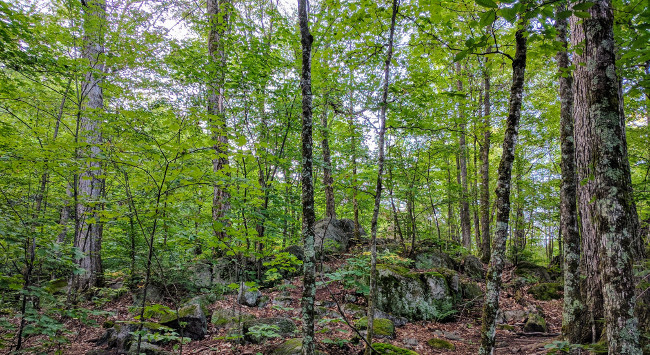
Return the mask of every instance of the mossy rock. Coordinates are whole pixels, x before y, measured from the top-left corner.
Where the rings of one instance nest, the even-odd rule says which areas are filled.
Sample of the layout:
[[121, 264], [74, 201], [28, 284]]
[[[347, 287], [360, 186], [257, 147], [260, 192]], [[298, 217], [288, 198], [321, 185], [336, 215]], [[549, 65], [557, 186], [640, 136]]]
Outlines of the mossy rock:
[[372, 346], [375, 351], [379, 354], [384, 355], [418, 355], [417, 353], [411, 350], [403, 348], [398, 347], [391, 344], [385, 343], [373, 343]]
[[515, 330], [514, 326], [507, 324], [498, 324], [497, 327], [497, 329], [509, 331], [513, 331]]
[[530, 294], [537, 300], [547, 301], [555, 299], [561, 299], [562, 295], [559, 293], [564, 288], [558, 283], [542, 283], [532, 287], [528, 290], [528, 294]]
[[455, 345], [448, 341], [438, 338], [432, 338], [427, 341], [428, 345], [434, 349], [441, 350], [455, 350]]
[[256, 326], [260, 326], [273, 329], [274, 333], [281, 337], [288, 337], [292, 335], [296, 332], [297, 328], [294, 322], [290, 318], [275, 317], [270, 318], [264, 318], [247, 321], [243, 323], [242, 329], [247, 341], [258, 344], [266, 340], [265, 336], [256, 333], [252, 331]]
[[530, 262], [524, 261], [520, 261], [515, 270], [515, 275], [523, 277], [529, 280], [534, 279], [540, 282], [551, 282], [551, 278], [546, 267], [542, 266]]
[[141, 342], [139, 352], [137, 352], [137, 341], [134, 341], [131, 345], [129, 349], [128, 354], [132, 354], [159, 355], [172, 355], [172, 353], [165, 351], [161, 348], [153, 344], [146, 342]]
[[[293, 338], [287, 340], [283, 343], [274, 349], [271, 353], [271, 355], [302, 355], [302, 346], [303, 338]], [[322, 352], [317, 350], [314, 352], [318, 355], [326, 355]]]
[[523, 328], [524, 332], [547, 332], [547, 324], [544, 318], [540, 314], [536, 313], [530, 313]]
[[254, 320], [256, 316], [246, 313], [241, 313], [237, 310], [233, 311], [232, 309], [216, 309], [212, 314], [211, 323], [215, 325], [218, 328], [231, 328], [239, 322], [241, 316], [241, 323]]
[[195, 303], [191, 303], [185, 305], [176, 312], [166, 314], [161, 317], [160, 324], [174, 329], [180, 332], [182, 330], [182, 335], [195, 340], [199, 340], [204, 338], [207, 333], [207, 318], [201, 306]]
[[476, 282], [470, 281], [467, 282], [461, 282], [461, 287], [462, 297], [465, 299], [473, 300], [474, 299], [481, 299], [484, 294], [482, 290]]
[[413, 272], [407, 268], [391, 265], [377, 265], [378, 273], [377, 283], [378, 287], [377, 308], [385, 312], [398, 316], [405, 317], [411, 320], [443, 320], [456, 312], [453, 308], [455, 304], [460, 298], [458, 274], [452, 270], [441, 268], [434, 271], [423, 273]]
[[[394, 324], [391, 320], [383, 318], [378, 318], [373, 320], [373, 333], [374, 337], [381, 338], [386, 338], [393, 339], [395, 336], [395, 328]], [[367, 317], [363, 317], [355, 322], [355, 326], [360, 329], [364, 330], [368, 328], [368, 321]]]
[[426, 251], [415, 256], [415, 267], [418, 269], [446, 268], [449, 269], [457, 269], [457, 265], [456, 261], [447, 254], [443, 252], [436, 250]]
[[47, 293], [54, 294], [59, 293], [64, 291], [64, 290], [68, 285], [68, 280], [65, 278], [60, 278], [58, 279], [49, 281], [44, 288]]

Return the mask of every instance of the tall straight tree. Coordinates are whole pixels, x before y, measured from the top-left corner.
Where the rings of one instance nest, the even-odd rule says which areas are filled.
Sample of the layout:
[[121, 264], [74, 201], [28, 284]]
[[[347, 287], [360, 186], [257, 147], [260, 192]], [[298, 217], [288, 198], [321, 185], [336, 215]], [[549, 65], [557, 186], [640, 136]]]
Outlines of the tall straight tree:
[[333, 184], [332, 168], [331, 155], [329, 143], [328, 112], [328, 95], [326, 94], [324, 99], [323, 110], [321, 114], [321, 127], [322, 139], [321, 144], [323, 159], [323, 185], [325, 186], [326, 204], [326, 216], [332, 218], [336, 218], [335, 203]]
[[[464, 248], [471, 249], [471, 225], [469, 209], [469, 197], [467, 175], [467, 154], [465, 114], [462, 101], [458, 106], [459, 124], [459, 148], [458, 167], [461, 187], [460, 210], [460, 217], [462, 241]], [[460, 61], [456, 63], [457, 85], [457, 89], [461, 94], [463, 90], [463, 83], [461, 77], [462, 74]]]
[[[210, 80], [208, 84], [208, 105], [207, 109], [210, 119], [210, 126], [214, 143], [215, 157], [213, 161], [213, 171], [225, 177], [229, 175], [226, 169], [229, 163], [228, 154], [228, 142], [226, 118], [224, 106], [225, 94], [225, 76], [226, 68], [225, 35], [228, 24], [228, 2], [223, 0], [207, 0], [207, 13], [209, 25], [208, 48], [210, 71]], [[229, 198], [227, 188], [224, 183], [215, 183], [213, 190], [212, 216], [215, 227], [215, 234], [221, 241], [226, 237], [225, 224], [225, 217], [230, 207]]]
[[561, 3], [557, 8], [557, 17], [555, 25], [557, 32], [556, 40], [561, 44], [561, 48], [556, 55], [559, 79], [559, 93], [561, 105], [560, 119], [561, 127], [561, 165], [562, 183], [560, 192], [561, 208], [560, 222], [564, 248], [563, 252], [564, 290], [563, 321], [562, 332], [566, 340], [573, 344], [582, 343], [581, 329], [585, 328], [579, 322], [584, 311], [580, 286], [580, 237], [577, 220], [576, 179], [573, 108], [573, 95], [572, 90], [573, 78], [569, 68], [569, 62], [567, 38], [568, 23], [566, 18], [558, 14], [566, 10], [566, 5]]
[[602, 278], [587, 277], [588, 303], [592, 312], [600, 308], [604, 311], [609, 354], [641, 354], [637, 319], [634, 314], [635, 300], [635, 284], [633, 274], [633, 259], [641, 254], [638, 218], [631, 188], [631, 176], [625, 134], [625, 121], [622, 108], [622, 98], [616, 73], [615, 46], [613, 31], [613, 12], [611, 0], [596, 0], [588, 11], [590, 17], [585, 19], [571, 18], [571, 43], [581, 49], [574, 58], [576, 65], [573, 89], [576, 151], [576, 164], [578, 175], [578, 201], [581, 214], [583, 245], [585, 249], [585, 273], [596, 272]]
[[106, 30], [106, 5], [104, 0], [82, 1], [83, 7], [83, 28], [82, 57], [88, 64], [81, 86], [77, 139], [81, 147], [79, 151], [80, 158], [85, 161], [85, 170], [79, 175], [76, 194], [76, 210], [74, 246], [78, 248], [84, 255], [78, 262], [80, 267], [86, 272], [73, 278], [73, 289], [85, 289], [101, 285], [103, 281], [103, 275], [101, 257], [101, 247], [103, 226], [100, 221], [101, 199], [104, 186], [100, 161], [102, 136], [101, 131], [101, 115], [104, 105], [102, 84], [104, 68], [104, 34]]
[[490, 259], [490, 243], [491, 239], [490, 234], [490, 193], [489, 188], [490, 184], [489, 165], [489, 159], [491, 130], [490, 117], [491, 112], [490, 91], [490, 76], [488, 70], [488, 63], [486, 58], [483, 74], [484, 105], [483, 126], [483, 141], [480, 147], [480, 152], [481, 164], [480, 171], [481, 175], [480, 198], [480, 214], [481, 240], [482, 244], [481, 249], [481, 259], [483, 263], [488, 263]]
[[483, 355], [493, 354], [495, 345], [496, 319], [499, 306], [499, 294], [501, 286], [501, 275], [503, 270], [509, 225], [511, 180], [513, 162], [515, 158], [515, 154], [521, 111], [527, 51], [527, 23], [526, 19], [520, 19], [515, 36], [515, 54], [512, 60], [512, 81], [509, 102], [509, 111], [506, 123], [504, 141], [502, 147], [503, 152], [498, 170], [498, 176], [496, 192], [496, 227], [487, 277], [486, 292], [482, 316], [481, 346], [478, 352]]
[[[384, 67], [384, 80], [381, 100], [380, 105], [379, 126], [378, 147], [378, 172], [376, 185], [374, 206], [371, 224], [371, 258], [370, 285], [368, 301], [368, 310], [367, 317], [368, 321], [367, 334], [367, 345], [372, 344], [374, 319], [374, 309], [377, 296], [377, 254], [376, 241], [378, 225], [378, 218], [381, 200], [382, 183], [385, 155], [385, 150], [384, 143], [386, 128], [386, 117], [388, 101], [388, 93], [390, 82], [390, 70], [393, 53], [393, 45], [396, 22], [396, 17], [399, 10], [399, 5], [398, 0], [393, 0], [390, 30], [389, 35], [387, 52]], [[373, 350], [371, 346], [367, 346], [365, 350], [365, 355], [370, 355]]]
[[314, 200], [313, 163], [313, 139], [312, 132], [313, 128], [311, 78], [311, 52], [313, 40], [309, 27], [308, 10], [308, 0], [298, 0], [298, 8], [299, 24], [301, 37], [302, 57], [301, 87], [302, 97], [302, 130], [301, 134], [302, 142], [302, 208], [303, 212], [302, 229], [304, 248], [302, 309], [302, 330], [303, 336], [302, 355], [313, 355], [315, 351], [314, 324], [314, 305], [316, 292], [315, 275], [315, 262], [314, 231], [315, 217]]

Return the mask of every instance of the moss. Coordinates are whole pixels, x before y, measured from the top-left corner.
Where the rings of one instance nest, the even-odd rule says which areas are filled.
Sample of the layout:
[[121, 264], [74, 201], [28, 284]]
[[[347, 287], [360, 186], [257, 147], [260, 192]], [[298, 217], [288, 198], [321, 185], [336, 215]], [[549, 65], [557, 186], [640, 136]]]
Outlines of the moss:
[[560, 299], [563, 297], [558, 292], [562, 290], [562, 286], [558, 283], [542, 283], [531, 287], [527, 292], [532, 295], [535, 299], [539, 300], [546, 301], [554, 299]]
[[177, 319], [181, 319], [197, 314], [202, 310], [200, 304], [188, 304], [178, 310], [178, 314], [175, 312], [168, 313], [162, 316], [160, 322], [163, 323], [168, 323], [173, 321]]
[[395, 346], [391, 344], [383, 343], [373, 343], [372, 346], [375, 351], [379, 354], [384, 355], [418, 355], [417, 353], [411, 350], [406, 349]]
[[[395, 328], [393, 323], [390, 319], [378, 318], [373, 320], [373, 334], [378, 337], [394, 337], [395, 333]], [[356, 327], [360, 329], [368, 329], [368, 322], [367, 317], [363, 317], [355, 322]]]
[[498, 323], [497, 328], [501, 330], [513, 331], [515, 330], [514, 326], [507, 324], [499, 324]]
[[400, 266], [387, 264], [378, 264], [377, 266], [377, 270], [387, 270], [395, 273], [399, 275], [400, 276], [411, 278], [418, 278], [419, 274], [408, 269], [408, 268]]
[[455, 345], [445, 340], [437, 338], [432, 338], [427, 341], [427, 344], [434, 349], [438, 349], [443, 350], [441, 349], [450, 350], [455, 350]]
[[547, 324], [544, 318], [540, 315], [536, 313], [530, 313], [523, 329], [526, 332], [547, 332]]
[[107, 320], [102, 324], [102, 328], [106, 329], [111, 328], [115, 325], [115, 322], [112, 320]]

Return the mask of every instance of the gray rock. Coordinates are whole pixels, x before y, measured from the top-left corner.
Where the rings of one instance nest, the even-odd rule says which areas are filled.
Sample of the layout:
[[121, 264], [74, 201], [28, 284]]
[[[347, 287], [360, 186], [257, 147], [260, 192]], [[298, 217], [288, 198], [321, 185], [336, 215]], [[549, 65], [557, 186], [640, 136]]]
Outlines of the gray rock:
[[273, 299], [272, 304], [277, 306], [284, 307], [289, 307], [293, 302], [293, 298], [289, 296], [278, 296]]
[[[347, 251], [350, 241], [354, 236], [354, 222], [348, 219], [344, 219], [340, 220], [332, 218], [326, 218], [318, 221], [314, 226], [315, 240], [315, 249], [318, 254], [324, 253], [326, 254]], [[365, 235], [365, 231], [361, 230], [363, 235]]]
[[540, 282], [551, 282], [551, 278], [548, 272], [547, 268], [530, 262], [519, 262], [515, 270], [515, 275], [523, 277], [527, 279], [534, 279]]
[[244, 322], [243, 326], [243, 330], [246, 340], [257, 344], [264, 341], [268, 338], [261, 334], [255, 332], [256, 327], [270, 330], [279, 336], [285, 338], [294, 334], [297, 329], [295, 324], [290, 318], [274, 317], [272, 318], [263, 318]]
[[129, 349], [128, 354], [141, 354], [143, 353], [147, 355], [171, 355], [172, 353], [165, 351], [161, 348], [153, 344], [145, 342], [140, 342], [140, 352], [137, 351], [137, 341], [134, 341], [131, 345]]
[[401, 327], [407, 324], [408, 323], [408, 319], [404, 317], [395, 316], [391, 314], [384, 312], [380, 310], [376, 309], [374, 315], [375, 319], [381, 318], [388, 319], [392, 321], [395, 327]]
[[543, 316], [538, 313], [530, 313], [523, 328], [524, 332], [547, 332], [547, 324]]
[[450, 256], [443, 252], [437, 251], [434, 250], [418, 254], [415, 258], [415, 267], [418, 269], [422, 269], [445, 268], [453, 270], [457, 270], [457, 264]]
[[[292, 338], [294, 339], [289, 339], [275, 348], [271, 353], [271, 355], [302, 355], [302, 344], [303, 338]], [[318, 355], [324, 355], [324, 353], [317, 350], [314, 352]]]
[[255, 316], [247, 313], [241, 312], [236, 309], [215, 309], [211, 317], [211, 323], [217, 328], [225, 328], [230, 329], [236, 327], [241, 320], [242, 323], [248, 321], [254, 320]]
[[419, 343], [417, 339], [413, 338], [404, 338], [402, 341], [404, 345], [410, 348], [412, 348], [416, 347]]
[[207, 318], [200, 304], [193, 303], [189, 303], [179, 309], [178, 313], [175, 312], [167, 314], [161, 318], [160, 324], [167, 327], [177, 330], [178, 333], [195, 340], [200, 340], [204, 338], [207, 333]]
[[237, 300], [238, 303], [249, 307], [254, 307], [258, 304], [261, 293], [259, 290], [251, 290], [251, 287], [246, 286], [246, 284], [242, 282], [240, 285]]
[[[149, 284], [146, 289], [147, 293], [146, 297], [148, 302], [155, 303], [160, 303], [163, 299], [163, 290], [158, 286], [153, 284]], [[143, 291], [133, 293], [133, 300], [135, 305], [142, 305]]]
[[195, 287], [199, 289], [204, 288], [211, 288], [213, 285], [213, 266], [205, 263], [198, 263], [189, 267], [190, 283]]
[[128, 350], [133, 340], [132, 332], [136, 331], [139, 327], [135, 324], [123, 323], [115, 324], [112, 328], [107, 329], [103, 336], [95, 342], [99, 346], [106, 345], [110, 349], [114, 349], [118, 352], [123, 352]]
[[462, 260], [460, 266], [460, 271], [471, 278], [477, 280], [481, 280], [485, 279], [486, 272], [482, 263], [476, 256], [472, 255], [466, 255]]
[[483, 291], [477, 283], [472, 281], [467, 281], [469, 282], [461, 282], [461, 285], [462, 297], [466, 299], [472, 300], [477, 299], [481, 299], [483, 295]]
[[282, 250], [282, 252], [286, 252], [296, 257], [296, 259], [301, 260], [299, 261], [304, 261], [304, 252], [303, 248], [297, 245], [292, 245]]

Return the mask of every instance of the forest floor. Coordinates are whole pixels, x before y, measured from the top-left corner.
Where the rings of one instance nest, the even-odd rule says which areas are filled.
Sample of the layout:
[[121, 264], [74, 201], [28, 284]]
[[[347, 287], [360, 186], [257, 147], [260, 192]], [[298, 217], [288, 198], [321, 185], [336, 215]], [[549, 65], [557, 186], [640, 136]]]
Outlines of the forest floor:
[[[480, 341], [482, 298], [460, 306], [459, 311], [451, 321], [444, 322], [426, 321], [411, 322], [402, 327], [396, 328], [396, 337], [392, 339], [379, 339], [375, 341], [390, 343], [396, 346], [410, 349], [420, 354], [477, 354]], [[543, 313], [548, 326], [548, 333], [526, 333], [522, 331], [523, 323], [510, 323], [508, 329], [498, 329], [496, 339], [496, 354], [545, 354], [549, 351], [543, 347], [556, 340], [561, 330], [561, 300], [539, 301], [528, 295], [525, 288], [518, 290], [502, 290], [500, 298], [500, 307], [504, 310], [524, 310], [533, 306]], [[340, 317], [336, 301], [342, 308], [344, 301], [357, 298], [358, 305], [363, 306], [365, 301], [362, 297], [355, 297], [353, 292], [342, 288], [340, 284], [330, 283], [329, 290], [324, 286], [318, 287], [316, 304], [330, 309], [322, 318], [318, 318], [316, 328], [318, 349], [328, 354], [360, 354], [363, 350], [363, 342], [353, 343], [355, 332], [343, 321], [331, 321]], [[294, 318], [300, 331], [300, 303], [302, 288], [302, 280], [300, 276], [289, 280], [292, 286], [285, 286], [283, 291], [273, 290], [262, 290], [263, 294], [273, 299], [289, 295], [292, 300], [288, 307], [273, 307], [270, 301], [265, 307], [248, 307], [239, 305], [236, 301], [236, 295], [227, 295], [209, 306], [211, 312], [216, 309], [232, 309], [237, 308], [258, 318], [271, 317]], [[208, 322], [208, 333], [204, 340], [190, 342], [182, 347], [182, 354], [268, 354], [286, 339], [280, 338], [271, 339], [261, 344], [241, 344], [223, 339], [225, 331]], [[69, 343], [61, 348], [63, 354], [84, 354], [89, 350], [98, 348], [95, 342], [106, 331], [99, 326], [85, 326], [75, 319], [66, 322], [67, 329], [74, 331], [68, 336]], [[110, 321], [133, 321], [133, 315], [128, 309], [132, 304], [132, 295], [127, 294], [102, 306], [102, 310], [111, 312]], [[433, 338], [448, 340], [456, 348], [452, 350], [433, 349], [426, 342]], [[513, 269], [509, 267], [503, 274], [504, 285], [512, 278]], [[327, 266], [334, 269], [341, 266], [344, 261], [330, 261]], [[351, 325], [355, 318], [351, 315], [345, 314]], [[107, 320], [105, 317], [96, 319], [100, 325]], [[30, 338], [29, 343], [38, 342], [39, 338]], [[95, 304], [89, 303], [86, 307], [94, 309]], [[480, 282], [480, 287], [485, 291], [485, 284]], [[172, 350], [170, 344], [166, 350]]]

